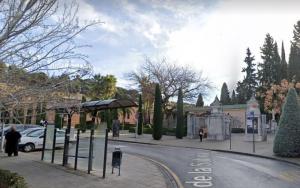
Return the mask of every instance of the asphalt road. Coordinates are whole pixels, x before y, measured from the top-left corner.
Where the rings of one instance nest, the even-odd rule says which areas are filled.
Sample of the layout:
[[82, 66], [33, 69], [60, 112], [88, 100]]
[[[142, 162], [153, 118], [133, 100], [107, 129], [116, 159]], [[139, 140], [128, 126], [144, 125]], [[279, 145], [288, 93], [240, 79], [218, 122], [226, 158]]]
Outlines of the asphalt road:
[[160, 162], [169, 167], [180, 179], [184, 187], [205, 187], [228, 188], [300, 188], [300, 168], [297, 166], [282, 162], [271, 160], [253, 157], [218, 152], [214, 152], [198, 149], [194, 149], [174, 147], [159, 146], [127, 143], [121, 142], [110, 142], [109, 146], [110, 150], [116, 147], [120, 147], [123, 152], [127, 153], [144, 155]]
[[[187, 188], [198, 187], [231, 188], [300, 188], [300, 167], [298, 166], [283, 162], [272, 160], [248, 156], [227, 153], [207, 151], [207, 150], [185, 148], [179, 147], [172, 147], [153, 145], [149, 145], [110, 141], [108, 147], [108, 154], [110, 156], [115, 147], [119, 147], [125, 153], [142, 155], [164, 164], [172, 170], [179, 178], [183, 186]], [[103, 148], [103, 139], [95, 138], [94, 157], [98, 164], [94, 163], [98, 168], [102, 168]], [[85, 138], [80, 141], [79, 151], [79, 155], [84, 156], [88, 156], [89, 139]], [[87, 166], [87, 159], [82, 159], [81, 161], [83, 166]], [[75, 144], [72, 144], [69, 151], [73, 154], [74, 150]]]

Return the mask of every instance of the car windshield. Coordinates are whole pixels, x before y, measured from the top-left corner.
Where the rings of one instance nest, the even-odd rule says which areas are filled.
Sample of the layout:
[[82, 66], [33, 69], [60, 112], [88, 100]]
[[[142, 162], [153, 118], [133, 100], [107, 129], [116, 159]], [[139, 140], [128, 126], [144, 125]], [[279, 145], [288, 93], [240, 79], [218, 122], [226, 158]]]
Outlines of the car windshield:
[[27, 136], [30, 137], [37, 137], [42, 135], [44, 130], [37, 130], [39, 131], [34, 131], [28, 134]]
[[36, 128], [31, 128], [33, 129], [28, 129], [21, 132], [22, 135], [25, 135], [30, 133], [33, 132], [40, 130], [42, 129]]

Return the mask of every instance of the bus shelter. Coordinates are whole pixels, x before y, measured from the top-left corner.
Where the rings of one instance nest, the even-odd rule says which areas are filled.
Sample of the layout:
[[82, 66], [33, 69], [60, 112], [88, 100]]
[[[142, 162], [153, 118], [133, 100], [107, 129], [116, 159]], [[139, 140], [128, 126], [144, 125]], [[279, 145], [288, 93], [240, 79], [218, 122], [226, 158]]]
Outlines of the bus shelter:
[[[63, 153], [56, 150], [58, 138], [57, 133], [55, 128], [51, 127], [45, 129], [44, 142], [43, 141], [42, 159], [54, 163], [57, 161], [62, 163], [63, 166], [73, 166], [76, 171], [80, 167], [84, 167], [84, 169], [80, 168], [81, 170], [85, 170], [89, 173], [95, 169], [102, 169], [102, 175], [104, 179], [106, 171], [108, 132], [109, 131], [107, 127], [103, 132], [99, 131], [95, 133], [95, 129], [93, 128], [85, 133], [81, 133], [80, 129], [75, 130], [77, 133], [74, 141], [70, 138], [71, 126], [71, 115], [69, 115], [67, 127], [65, 131], [65, 137], [63, 147]], [[139, 106], [133, 100], [129, 99], [110, 99], [108, 100], [104, 100], [90, 101], [79, 104], [81, 105], [68, 106], [69, 110], [65, 109], [65, 111], [70, 111], [71, 108], [74, 113], [78, 108], [77, 112], [82, 112], [91, 113], [93, 117], [98, 112], [107, 110], [129, 108]], [[45, 157], [47, 152], [49, 157]], [[94, 118], [94, 124], [96, 123]]]

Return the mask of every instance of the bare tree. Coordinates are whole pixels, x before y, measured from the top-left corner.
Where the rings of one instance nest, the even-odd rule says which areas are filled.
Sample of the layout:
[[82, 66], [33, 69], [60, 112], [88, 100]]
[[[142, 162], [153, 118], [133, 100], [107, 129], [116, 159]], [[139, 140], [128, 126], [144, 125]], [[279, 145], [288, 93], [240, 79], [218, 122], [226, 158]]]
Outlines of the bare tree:
[[97, 21], [87, 22], [84, 24], [80, 25], [77, 18], [78, 6], [73, 0], [72, 2], [67, 4], [59, 4], [64, 1], [52, 0], [16, 0], [12, 1], [8, 0], [2, 0], [0, 3], [0, 59], [1, 61], [17, 67], [31, 72], [45, 70], [52, 70], [65, 69], [65, 66], [72, 67], [70, 64], [70, 60], [78, 59], [79, 60], [86, 61], [86, 56], [78, 52], [78, 49], [86, 46], [77, 45], [73, 39], [89, 27], [100, 22]]
[[[143, 80], [147, 79], [147, 83], [159, 83], [161, 88], [163, 101], [165, 110], [168, 105], [169, 101], [178, 94], [179, 88], [182, 88], [184, 99], [188, 101], [194, 100], [198, 95], [200, 93], [206, 94], [211, 87], [211, 85], [207, 78], [203, 78], [202, 72], [198, 72], [187, 66], [179, 66], [174, 63], [168, 63], [165, 57], [159, 62], [155, 62], [148, 58], [146, 58], [145, 61], [137, 72], [133, 72], [129, 74], [129, 79], [140, 85], [140, 89], [142, 92], [143, 84]], [[151, 89], [146, 92], [154, 92]], [[151, 94], [154, 95], [154, 93]]]
[[88, 21], [80, 24], [77, 17], [78, 5], [75, 1], [71, 0], [67, 2], [56, 0], [0, 0], [0, 85], [0, 101], [5, 111], [9, 108], [18, 108], [41, 101], [50, 101], [57, 100], [56, 96], [50, 94], [63, 91], [65, 86], [69, 83], [72, 78], [85, 76], [91, 71], [91, 67], [87, 59], [86, 55], [79, 52], [81, 48], [87, 47], [89, 45], [80, 45], [75, 41], [76, 37], [90, 27], [100, 23], [99, 21]]

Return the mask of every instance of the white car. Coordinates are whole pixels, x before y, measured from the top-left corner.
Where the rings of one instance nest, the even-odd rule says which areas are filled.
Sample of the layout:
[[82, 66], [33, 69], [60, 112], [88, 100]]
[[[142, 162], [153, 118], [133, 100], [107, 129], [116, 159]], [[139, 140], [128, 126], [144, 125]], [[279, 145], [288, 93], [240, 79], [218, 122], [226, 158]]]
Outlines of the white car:
[[44, 130], [44, 127], [39, 127], [35, 128], [30, 128], [25, 130], [19, 133], [22, 135], [22, 137], [26, 136], [32, 132], [40, 130]]
[[[21, 137], [21, 140], [19, 144], [19, 148], [26, 152], [28, 152], [32, 151], [36, 149], [42, 149], [43, 147], [44, 133], [44, 129], [42, 129], [40, 130], [34, 131], [26, 135]], [[56, 135], [56, 147], [62, 147], [64, 146], [65, 132], [60, 130], [57, 130]]]

